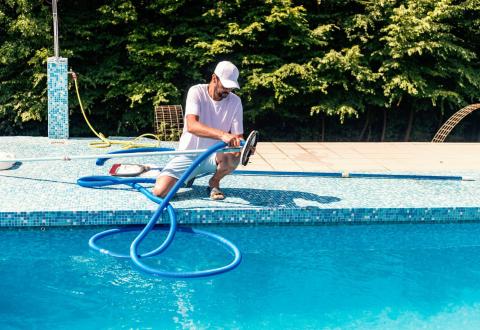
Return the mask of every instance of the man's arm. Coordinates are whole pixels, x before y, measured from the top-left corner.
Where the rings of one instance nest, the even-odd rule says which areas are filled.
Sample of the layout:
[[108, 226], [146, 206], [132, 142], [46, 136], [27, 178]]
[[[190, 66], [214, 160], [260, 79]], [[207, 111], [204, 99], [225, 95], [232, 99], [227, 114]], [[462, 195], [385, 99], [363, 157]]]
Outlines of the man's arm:
[[186, 116], [186, 121], [188, 132], [195, 135], [200, 137], [204, 137], [219, 140], [221, 140], [226, 143], [231, 147], [240, 147], [240, 139], [243, 139], [243, 135], [239, 135], [231, 134], [227, 132], [214, 128], [208, 126], [204, 124], [199, 121], [199, 116], [191, 114]]

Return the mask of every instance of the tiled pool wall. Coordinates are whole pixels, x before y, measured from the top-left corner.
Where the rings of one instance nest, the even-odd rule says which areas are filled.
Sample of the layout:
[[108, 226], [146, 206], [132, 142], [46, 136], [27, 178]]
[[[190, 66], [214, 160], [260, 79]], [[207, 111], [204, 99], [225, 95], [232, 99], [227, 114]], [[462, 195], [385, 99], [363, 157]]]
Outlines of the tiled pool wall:
[[51, 139], [69, 139], [68, 95], [68, 58], [52, 57], [47, 59], [47, 74], [48, 86], [48, 137]]
[[[329, 209], [309, 208], [301, 209], [267, 209], [221, 210], [217, 209], [183, 210], [176, 210], [177, 219], [180, 224], [194, 225], [217, 224], [227, 225], [232, 224], [323, 224], [362, 223], [367, 224], [372, 223], [455, 222], [480, 221], [480, 208], [474, 207], [456, 207], [452, 208], [371, 208]], [[71, 212], [67, 211], [49, 212], [0, 212], [0, 227], [33, 227], [99, 225], [120, 225], [143, 224], [148, 223], [154, 211], [142, 210], [115, 210], [113, 211], [77, 211]], [[164, 216], [160, 223], [166, 224], [170, 221]]]

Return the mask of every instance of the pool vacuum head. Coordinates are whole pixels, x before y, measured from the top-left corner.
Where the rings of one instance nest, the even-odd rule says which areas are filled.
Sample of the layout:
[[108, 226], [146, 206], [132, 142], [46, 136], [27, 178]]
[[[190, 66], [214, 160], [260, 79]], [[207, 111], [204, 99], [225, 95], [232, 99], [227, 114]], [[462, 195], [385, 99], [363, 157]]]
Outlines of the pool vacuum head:
[[253, 130], [249, 135], [247, 139], [241, 152], [241, 163], [244, 167], [248, 164], [250, 156], [251, 156], [257, 144], [258, 138], [258, 131]]

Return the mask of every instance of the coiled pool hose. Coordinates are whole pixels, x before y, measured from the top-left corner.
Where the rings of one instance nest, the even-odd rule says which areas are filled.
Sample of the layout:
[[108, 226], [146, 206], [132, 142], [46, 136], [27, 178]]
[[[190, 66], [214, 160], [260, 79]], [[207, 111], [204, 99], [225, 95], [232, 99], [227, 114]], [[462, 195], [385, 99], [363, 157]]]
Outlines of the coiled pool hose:
[[[131, 258], [135, 265], [145, 272], [157, 276], [173, 278], [193, 278], [209, 276], [224, 273], [237, 267], [240, 263], [242, 258], [239, 249], [232, 243], [226, 239], [216, 234], [201, 230], [184, 227], [177, 227], [177, 220], [175, 211], [171, 205], [170, 201], [192, 172], [208, 157], [226, 146], [225, 142], [218, 142], [196, 158], [192, 164], [175, 184], [164, 199], [155, 196], [147, 189], [140, 184], [143, 183], [154, 183], [155, 179], [151, 178], [121, 178], [109, 176], [91, 176], [79, 178], [77, 182], [80, 186], [87, 187], [100, 187], [120, 184], [124, 184], [133, 188], [144, 194], [149, 199], [159, 204], [159, 206], [149, 221], [143, 228], [131, 244], [129, 256], [102, 248], [96, 242], [105, 237], [125, 232], [139, 230], [140, 227], [127, 227], [107, 230], [99, 233], [91, 237], [89, 241], [89, 246], [93, 249], [105, 254], [115, 257], [122, 258]], [[233, 260], [228, 264], [224, 266], [216, 268], [204, 270], [183, 272], [175, 272], [157, 269], [151, 267], [142, 262], [142, 259], [160, 254], [169, 247], [175, 235], [175, 231], [180, 231], [200, 235], [214, 240], [220, 243], [228, 249], [233, 255]], [[168, 230], [167, 237], [161, 245], [152, 251], [143, 254], [139, 254], [138, 249], [141, 243], [151, 231], [156, 229]], [[155, 226], [166, 209], [171, 225], [167, 228], [163, 226]]]

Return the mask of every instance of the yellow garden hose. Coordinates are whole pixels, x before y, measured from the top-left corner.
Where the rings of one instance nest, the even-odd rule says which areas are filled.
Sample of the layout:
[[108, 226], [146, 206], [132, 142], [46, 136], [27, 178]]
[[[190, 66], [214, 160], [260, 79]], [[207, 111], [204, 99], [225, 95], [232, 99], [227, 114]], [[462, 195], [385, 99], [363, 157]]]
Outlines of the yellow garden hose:
[[[121, 145], [123, 149], [139, 148], [152, 147], [159, 147], [161, 142], [159, 136], [151, 133], [143, 134], [129, 141], [119, 140], [111, 140], [106, 137], [102, 133], [98, 133], [93, 127], [89, 121], [84, 110], [79, 91], [76, 72], [70, 71], [75, 85], [76, 93], [81, 111], [84, 118], [91, 131], [102, 141], [92, 142], [89, 144], [91, 147], [98, 148], [107, 148], [113, 145]], [[158, 141], [155, 143], [137, 143], [138, 140], [147, 137], [153, 137]]]

